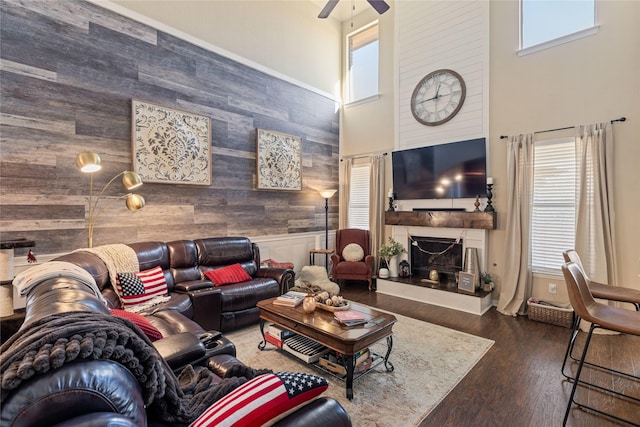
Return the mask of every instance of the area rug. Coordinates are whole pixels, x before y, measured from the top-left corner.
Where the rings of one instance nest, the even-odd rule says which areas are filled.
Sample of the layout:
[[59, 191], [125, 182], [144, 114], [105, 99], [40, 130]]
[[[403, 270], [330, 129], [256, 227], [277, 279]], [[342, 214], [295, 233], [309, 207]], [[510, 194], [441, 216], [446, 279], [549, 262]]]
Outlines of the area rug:
[[[339, 401], [351, 417], [354, 427], [400, 427], [418, 425], [460, 381], [493, 345], [493, 341], [396, 314], [397, 322], [393, 328], [393, 350], [389, 359], [394, 367], [393, 372], [386, 372], [383, 365], [354, 381], [354, 397], [350, 402], [345, 395], [344, 383], [338, 379], [322, 373], [269, 344], [263, 352], [256, 347], [261, 340], [259, 326], [254, 326], [226, 335], [236, 346], [238, 359], [255, 368], [268, 368], [277, 371], [304, 371], [329, 378], [330, 386], [324, 394]], [[371, 348], [378, 353], [383, 355], [387, 345], [381, 343]]]

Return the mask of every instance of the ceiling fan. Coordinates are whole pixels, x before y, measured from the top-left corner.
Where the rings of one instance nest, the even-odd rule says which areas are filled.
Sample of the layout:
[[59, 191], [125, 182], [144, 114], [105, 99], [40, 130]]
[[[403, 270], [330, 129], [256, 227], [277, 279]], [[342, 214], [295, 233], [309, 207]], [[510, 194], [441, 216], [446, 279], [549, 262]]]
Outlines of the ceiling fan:
[[[366, 0], [379, 14], [383, 14], [391, 7], [383, 0]], [[339, 0], [329, 0], [320, 13], [317, 17], [323, 19], [328, 17], [336, 6]]]

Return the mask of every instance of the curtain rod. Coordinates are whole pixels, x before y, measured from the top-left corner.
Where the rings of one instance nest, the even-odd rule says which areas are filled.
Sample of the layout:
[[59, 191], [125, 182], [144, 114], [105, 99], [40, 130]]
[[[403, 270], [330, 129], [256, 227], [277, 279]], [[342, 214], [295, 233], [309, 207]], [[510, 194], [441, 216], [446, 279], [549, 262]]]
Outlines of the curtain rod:
[[[534, 134], [544, 133], [558, 131], [572, 129], [576, 127], [577, 126], [569, 126], [567, 127], [566, 127], [551, 129], [539, 131], [534, 132]], [[618, 122], [622, 122], [626, 121], [626, 117], [622, 117], [620, 118], [611, 120], [610, 123]], [[505, 135], [501, 135], [499, 139], [505, 139], [509, 137]]]
[[362, 155], [352, 156], [343, 157], [343, 158], [339, 160], [342, 161], [346, 159], [355, 159], [362, 158], [371, 157], [372, 155], [381, 154], [384, 156], [386, 156], [389, 154], [386, 152], [377, 152], [379, 153], [374, 153], [366, 154]]

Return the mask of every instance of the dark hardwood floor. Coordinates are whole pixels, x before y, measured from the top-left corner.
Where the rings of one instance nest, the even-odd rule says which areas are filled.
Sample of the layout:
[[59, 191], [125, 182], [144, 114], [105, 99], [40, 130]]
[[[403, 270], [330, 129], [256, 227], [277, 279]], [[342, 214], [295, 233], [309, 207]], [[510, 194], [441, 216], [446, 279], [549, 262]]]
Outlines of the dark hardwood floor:
[[[348, 299], [478, 336], [494, 340], [495, 344], [472, 370], [419, 426], [443, 426], [561, 426], [571, 388], [560, 372], [565, 350], [571, 333], [570, 329], [529, 320], [526, 316], [514, 318], [500, 314], [493, 308], [482, 316], [475, 315], [368, 291], [366, 283], [348, 282], [342, 289], [342, 294]], [[589, 352], [591, 361], [640, 376], [640, 337], [624, 335], [594, 335]], [[613, 397], [607, 394], [579, 386], [576, 399], [640, 424], [640, 403]], [[596, 370], [584, 368], [582, 377], [598, 384], [614, 387], [640, 399], [640, 380], [632, 381]], [[567, 425], [585, 427], [604, 427], [622, 425], [613, 420], [573, 406]], [[579, 333], [576, 349], [581, 351], [586, 333]]]

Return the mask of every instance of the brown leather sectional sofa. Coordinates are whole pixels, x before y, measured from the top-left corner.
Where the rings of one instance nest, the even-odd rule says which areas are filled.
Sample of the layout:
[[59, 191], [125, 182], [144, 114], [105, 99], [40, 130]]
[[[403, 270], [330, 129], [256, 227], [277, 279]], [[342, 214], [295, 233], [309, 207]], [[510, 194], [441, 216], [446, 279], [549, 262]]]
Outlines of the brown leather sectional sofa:
[[[131, 328], [118, 324], [107, 335], [121, 333], [115, 341], [130, 347], [131, 357], [108, 353], [100, 336], [100, 326], [91, 327], [113, 321], [109, 309], [120, 307], [119, 301], [109, 282], [109, 274], [105, 264], [94, 253], [76, 252], [55, 259], [78, 265], [91, 273], [108, 304], [104, 305], [89, 287], [77, 280], [65, 277], [47, 279], [30, 290], [27, 297], [25, 322], [19, 331], [2, 346], [2, 375], [25, 376], [18, 386], [5, 387], [3, 381], [0, 424], [10, 426], [97, 426], [108, 425], [131, 426], [161, 426], [168, 425], [153, 412], [154, 405], [148, 405], [149, 389], [139, 378], [156, 378], [146, 370], [141, 377], [140, 368], [131, 359], [148, 354], [161, 359], [160, 371], [170, 370], [178, 374], [186, 364], [207, 367], [214, 375], [212, 387], [224, 378], [229, 370], [242, 365], [235, 357], [235, 345], [216, 331], [229, 331], [256, 322], [259, 316], [254, 304], [259, 300], [281, 294], [293, 284], [294, 274], [291, 270], [276, 268], [260, 269], [259, 248], [245, 238], [228, 237], [168, 242], [148, 242], [131, 244], [138, 257], [141, 270], [161, 265], [168, 284], [171, 299], [142, 313], [162, 333], [163, 338], [152, 343], [143, 336], [140, 346], [140, 331], [129, 332]], [[351, 426], [351, 421], [341, 405], [333, 399], [320, 397], [276, 422], [275, 426]], [[252, 277], [251, 281], [216, 287], [202, 277], [204, 271], [238, 262]], [[41, 351], [50, 351], [49, 366], [27, 374], [9, 363], [19, 355], [21, 346], [41, 346]], [[94, 355], [79, 355], [66, 344], [68, 361], [55, 360], [50, 344], [44, 344], [50, 335], [63, 337], [63, 342], [79, 339], [83, 346], [89, 340], [94, 347]], [[64, 334], [60, 325], [83, 332]], [[19, 366], [34, 362], [32, 357], [26, 356]], [[150, 363], [142, 356], [139, 364]], [[85, 321], [88, 329], [80, 328]]]
[[[165, 242], [144, 242], [128, 244], [136, 253], [141, 271], [161, 266], [167, 282], [171, 300], [142, 313], [146, 315], [154, 313], [152, 320], [155, 326], [164, 334], [165, 330], [190, 331], [181, 324], [181, 317], [176, 320], [175, 314], [180, 314], [192, 320], [205, 329], [227, 332], [258, 322], [259, 314], [256, 303], [261, 300], [281, 295], [294, 285], [295, 277], [293, 270], [280, 268], [260, 268], [260, 254], [258, 246], [245, 237], [223, 237]], [[65, 261], [78, 265], [91, 273], [111, 308], [120, 308], [121, 304], [110, 282], [107, 265], [96, 255], [90, 252], [77, 251], [60, 257], [55, 261]], [[230, 265], [238, 262], [253, 279], [249, 281], [217, 287], [203, 276], [205, 271]]]

